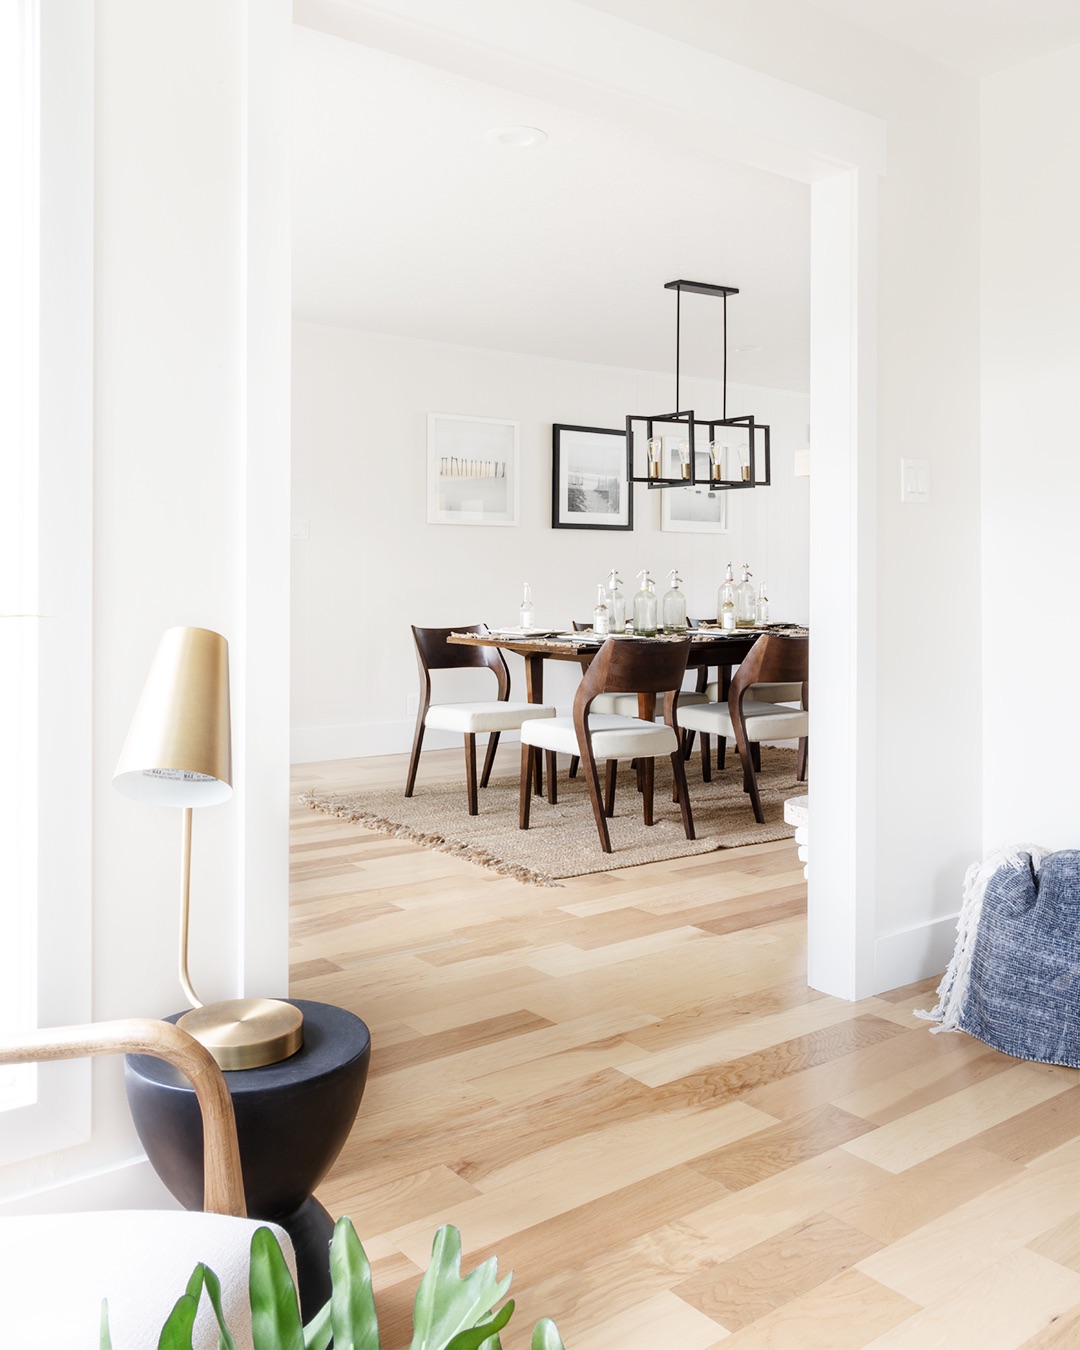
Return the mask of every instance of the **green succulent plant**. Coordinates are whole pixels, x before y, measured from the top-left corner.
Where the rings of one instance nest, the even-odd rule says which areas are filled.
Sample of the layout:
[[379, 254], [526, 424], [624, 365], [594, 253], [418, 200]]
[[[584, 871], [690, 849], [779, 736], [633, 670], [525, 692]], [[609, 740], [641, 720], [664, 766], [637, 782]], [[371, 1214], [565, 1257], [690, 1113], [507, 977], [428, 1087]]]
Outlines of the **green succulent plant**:
[[[254, 1350], [325, 1350], [333, 1340], [334, 1350], [381, 1350], [370, 1264], [349, 1218], [337, 1221], [330, 1248], [331, 1298], [306, 1326], [302, 1324], [295, 1284], [276, 1238], [268, 1228], [259, 1228], [252, 1236], [249, 1285]], [[501, 1350], [500, 1334], [515, 1310], [511, 1299], [496, 1311], [495, 1306], [506, 1294], [512, 1276], [499, 1280], [495, 1256], [463, 1278], [460, 1273], [461, 1241], [457, 1228], [445, 1224], [435, 1234], [431, 1259], [418, 1289], [414, 1306], [413, 1336], [408, 1350]], [[220, 1283], [213, 1271], [200, 1262], [161, 1330], [157, 1350], [191, 1350], [195, 1318], [204, 1290], [210, 1301], [219, 1328], [218, 1350], [236, 1350], [223, 1316]], [[534, 1329], [530, 1350], [566, 1350], [554, 1322], [543, 1318]], [[111, 1350], [107, 1306], [103, 1302], [100, 1350]]]

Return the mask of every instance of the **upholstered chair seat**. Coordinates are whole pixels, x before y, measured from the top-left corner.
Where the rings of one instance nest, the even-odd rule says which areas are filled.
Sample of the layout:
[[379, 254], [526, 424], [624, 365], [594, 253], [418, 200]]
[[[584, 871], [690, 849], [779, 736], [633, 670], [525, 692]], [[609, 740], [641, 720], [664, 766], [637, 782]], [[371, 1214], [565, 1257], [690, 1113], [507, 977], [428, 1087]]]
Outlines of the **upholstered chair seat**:
[[[595, 761], [613, 760], [671, 754], [676, 747], [675, 732], [667, 725], [616, 714], [594, 713], [587, 718]], [[578, 753], [578, 738], [572, 717], [556, 717], [528, 723], [521, 728], [521, 742], [544, 750], [570, 754]], [[636, 710], [637, 695], [632, 693], [631, 697]]]
[[527, 703], [493, 700], [486, 702], [436, 704], [429, 707], [425, 719], [426, 728], [469, 734], [518, 730], [524, 722], [536, 718], [554, 718], [556, 710], [553, 706]]
[[[743, 703], [747, 739], [752, 742], [800, 738], [808, 735], [809, 716], [805, 710], [787, 708], [782, 704], [750, 698], [748, 694]], [[705, 703], [683, 709], [680, 703], [680, 723], [684, 728], [715, 736], [734, 737], [735, 733], [729, 707], [726, 703]]]

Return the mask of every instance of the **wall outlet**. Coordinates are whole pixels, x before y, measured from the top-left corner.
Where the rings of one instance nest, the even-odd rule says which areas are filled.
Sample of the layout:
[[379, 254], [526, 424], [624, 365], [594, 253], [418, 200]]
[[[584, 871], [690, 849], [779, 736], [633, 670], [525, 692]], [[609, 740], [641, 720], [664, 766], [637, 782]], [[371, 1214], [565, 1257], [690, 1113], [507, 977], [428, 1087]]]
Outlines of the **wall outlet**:
[[412, 693], [407, 695], [407, 714], [414, 715], [418, 712], [419, 702], [419, 697], [418, 693]]

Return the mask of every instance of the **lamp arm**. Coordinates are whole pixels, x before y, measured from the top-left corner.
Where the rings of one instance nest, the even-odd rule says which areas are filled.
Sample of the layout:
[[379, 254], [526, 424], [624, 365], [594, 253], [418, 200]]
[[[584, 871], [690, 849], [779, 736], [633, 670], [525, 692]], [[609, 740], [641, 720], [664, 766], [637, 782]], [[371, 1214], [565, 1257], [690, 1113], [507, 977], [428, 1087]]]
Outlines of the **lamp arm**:
[[181, 860], [181, 902], [179, 968], [179, 977], [182, 988], [187, 998], [194, 1008], [200, 1008], [204, 1006], [192, 987], [188, 971], [189, 914], [190, 898], [190, 880], [192, 817], [193, 812], [191, 807], [185, 807], [183, 811]]

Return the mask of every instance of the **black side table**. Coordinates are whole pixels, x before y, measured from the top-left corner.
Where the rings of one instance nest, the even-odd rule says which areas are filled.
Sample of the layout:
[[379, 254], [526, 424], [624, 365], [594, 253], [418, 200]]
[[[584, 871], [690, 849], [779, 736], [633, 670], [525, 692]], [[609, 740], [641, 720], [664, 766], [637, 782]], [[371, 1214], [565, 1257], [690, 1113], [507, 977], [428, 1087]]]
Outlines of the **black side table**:
[[[349, 1133], [363, 1096], [370, 1055], [370, 1034], [364, 1022], [346, 1009], [317, 1002], [289, 1000], [304, 1013], [304, 1044], [294, 1056], [273, 1065], [224, 1073], [233, 1100], [249, 1217], [276, 1222], [290, 1234], [296, 1255], [299, 1292], [304, 1321], [310, 1320], [331, 1295], [328, 1248], [335, 1220], [311, 1194], [333, 1164]], [[202, 1208], [203, 1154], [201, 1119], [192, 1085], [165, 1061], [146, 1055], [125, 1056], [125, 1084], [135, 1126], [152, 1166], [173, 1195], [189, 1210]]]

